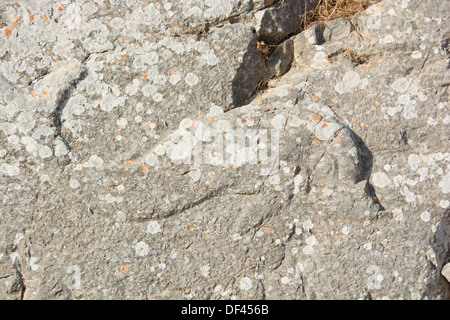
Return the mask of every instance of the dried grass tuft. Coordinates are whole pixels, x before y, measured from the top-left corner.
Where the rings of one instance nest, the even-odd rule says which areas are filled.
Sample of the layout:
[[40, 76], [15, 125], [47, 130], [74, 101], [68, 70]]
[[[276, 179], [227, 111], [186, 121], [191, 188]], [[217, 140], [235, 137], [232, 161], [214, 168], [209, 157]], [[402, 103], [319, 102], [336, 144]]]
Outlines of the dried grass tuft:
[[323, 24], [329, 21], [334, 19], [341, 18], [352, 19], [355, 14], [359, 12], [363, 11], [370, 6], [377, 3], [382, 0], [319, 0], [319, 2], [315, 9], [305, 13], [301, 17], [302, 26], [301, 24], [302, 31], [314, 25], [319, 24]]

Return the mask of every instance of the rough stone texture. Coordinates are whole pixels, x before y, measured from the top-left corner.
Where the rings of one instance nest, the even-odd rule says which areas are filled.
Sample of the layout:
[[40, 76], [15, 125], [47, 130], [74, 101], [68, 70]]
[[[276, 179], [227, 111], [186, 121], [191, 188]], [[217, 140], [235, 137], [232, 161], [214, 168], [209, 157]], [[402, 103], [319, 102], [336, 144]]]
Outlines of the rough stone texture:
[[[356, 15], [350, 23], [342, 18], [298, 33], [298, 14], [305, 11], [305, 1], [34, 1], [0, 2], [0, 23], [0, 297], [4, 299], [448, 299], [450, 294], [443, 267], [450, 261], [448, 102], [449, 68], [449, 3], [437, 0], [433, 6], [419, 0], [384, 1]], [[277, 44], [265, 54], [257, 48], [260, 41]], [[266, 159], [253, 159], [252, 154], [267, 154]]]

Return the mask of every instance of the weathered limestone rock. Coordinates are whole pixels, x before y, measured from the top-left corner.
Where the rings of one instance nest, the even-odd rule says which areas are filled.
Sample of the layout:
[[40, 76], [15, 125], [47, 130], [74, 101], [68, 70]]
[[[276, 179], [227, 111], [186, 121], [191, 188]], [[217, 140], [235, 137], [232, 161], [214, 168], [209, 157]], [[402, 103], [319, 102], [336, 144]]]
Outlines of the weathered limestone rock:
[[[282, 299], [449, 299], [449, 284], [445, 278], [450, 257], [448, 104], [449, 64], [449, 4], [443, 0], [432, 6], [418, 0], [386, 0], [356, 15], [351, 22], [341, 18], [300, 32], [298, 16], [317, 1], [171, 1], [21, 1], [0, 3], [0, 299]], [[257, 46], [262, 40], [271, 45], [266, 53]]]
[[450, 283], [450, 265], [448, 262], [443, 268], [441, 274], [442, 272], [442, 274]]

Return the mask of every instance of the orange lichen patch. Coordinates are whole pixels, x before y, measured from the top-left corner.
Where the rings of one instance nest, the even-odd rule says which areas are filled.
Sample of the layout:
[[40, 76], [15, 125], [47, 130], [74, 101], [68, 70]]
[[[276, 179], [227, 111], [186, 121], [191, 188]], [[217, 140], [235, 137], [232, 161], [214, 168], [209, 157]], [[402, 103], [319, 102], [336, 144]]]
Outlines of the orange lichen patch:
[[275, 230], [271, 227], [265, 227], [264, 230], [265, 233], [273, 233], [274, 231]]
[[40, 16], [41, 19], [46, 20], [48, 19], [48, 17], [45, 13], [44, 15]]
[[209, 119], [208, 117], [209, 122], [213, 122], [213, 118], [211, 116]]
[[120, 267], [120, 271], [123, 273], [127, 274], [129, 271], [129, 267], [126, 265], [124, 265]]
[[48, 95], [48, 91], [44, 89], [43, 88], [42, 93], [45, 97], [46, 96]]
[[124, 56], [122, 58], [123, 61], [127, 60], [127, 58], [128, 57]]
[[124, 164], [131, 164], [132, 162], [132, 160], [128, 160], [124, 161]]
[[319, 99], [315, 96], [312, 96], [312, 101], [315, 102]]
[[113, 60], [116, 62], [120, 62], [120, 59], [117, 58]]
[[320, 145], [320, 141], [316, 140], [314, 140], [313, 143], [315, 146], [319, 146]]
[[142, 168], [142, 173], [145, 174], [147, 174], [149, 171], [149, 167], [145, 166]]
[[47, 49], [45, 52], [46, 55], [50, 55], [50, 53]]
[[123, 126], [119, 125], [118, 128], [118, 130], [116, 131], [121, 132], [123, 130]]
[[326, 123], [323, 123], [322, 128], [324, 128], [328, 126]]
[[60, 8], [59, 6], [57, 10], [59, 11], [63, 11], [66, 9], [62, 6], [60, 6]]
[[34, 90], [32, 92], [32, 97], [35, 98], [36, 98], [36, 94]]
[[15, 16], [13, 21], [5, 28], [4, 32], [7, 37], [9, 37], [13, 29], [17, 27], [18, 21], [20, 18], [19, 16]]
[[57, 62], [61, 61], [57, 58], [54, 59], [56, 63]]
[[151, 127], [152, 123], [152, 121], [148, 120], [146, 123], [147, 128], [148, 127]]
[[127, 40], [127, 36], [125, 35], [123, 35], [122, 38], [123, 40]]
[[30, 12], [29, 17], [29, 21], [32, 22], [34, 21], [34, 17]]
[[323, 119], [324, 118], [319, 115], [312, 113], [310, 115], [313, 120], [315, 120], [322, 121]]
[[148, 74], [146, 73], [144, 73], [143, 76], [144, 79], [147, 79], [148, 78]]

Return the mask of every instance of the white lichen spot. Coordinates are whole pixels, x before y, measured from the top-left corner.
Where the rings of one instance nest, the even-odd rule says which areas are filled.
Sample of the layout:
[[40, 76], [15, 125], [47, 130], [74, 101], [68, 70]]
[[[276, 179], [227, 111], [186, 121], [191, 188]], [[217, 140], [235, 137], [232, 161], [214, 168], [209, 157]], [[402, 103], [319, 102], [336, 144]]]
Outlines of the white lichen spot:
[[310, 64], [313, 68], [318, 69], [322, 69], [326, 66], [326, 62], [328, 61], [326, 57], [326, 53], [321, 51], [319, 52], [317, 52], [313, 58]]
[[416, 50], [417, 51], [412, 52], [411, 57], [414, 59], [420, 59], [422, 57], [422, 53], [420, 51]]
[[420, 218], [425, 222], [429, 222], [431, 218], [431, 214], [427, 211], [425, 211], [421, 213]]
[[118, 222], [122, 222], [126, 220], [126, 214], [124, 212], [120, 211], [116, 211], [114, 215], [116, 221]]
[[182, 119], [179, 125], [179, 129], [181, 130], [186, 129], [192, 127], [193, 123], [193, 121], [189, 118], [186, 118]]
[[213, 104], [210, 108], [209, 112], [208, 112], [207, 116], [210, 117], [216, 116], [224, 113], [224, 109], [219, 106]]
[[215, 54], [214, 50], [213, 49], [209, 49], [207, 53], [203, 54], [202, 57], [207, 63], [210, 66], [214, 66], [218, 63], [219, 59], [218, 58]]
[[163, 156], [166, 152], [164, 145], [160, 145], [156, 146], [154, 150], [155, 154], [159, 156]]
[[288, 278], [290, 277], [284, 276], [286, 277], [281, 278], [281, 280], [280, 280], [283, 285], [287, 285], [292, 281]]
[[161, 93], [157, 92], [152, 96], [152, 98], [155, 102], [159, 102], [163, 100], [163, 95]]
[[282, 130], [286, 124], [286, 118], [284, 115], [280, 114], [278, 114], [272, 119], [271, 124], [275, 129]]
[[11, 262], [14, 266], [16, 263], [16, 262], [20, 260], [20, 257], [18, 252], [12, 252], [9, 256], [11, 260]]
[[188, 86], [193, 86], [197, 84], [199, 80], [197, 76], [193, 73], [188, 73], [185, 77], [185, 81]]
[[51, 157], [53, 155], [53, 151], [50, 147], [46, 146], [41, 146], [39, 149], [39, 156], [44, 159]]
[[364, 243], [363, 248], [368, 251], [369, 251], [371, 250], [373, 246], [372, 243], [369, 242], [365, 244]]
[[396, 208], [392, 210], [393, 216], [396, 221], [401, 221], [403, 218], [403, 214], [402, 209], [398, 208]]
[[310, 231], [314, 226], [314, 224], [309, 220], [305, 221], [302, 225], [302, 228], [306, 231]]
[[145, 163], [152, 167], [156, 166], [159, 163], [158, 156], [152, 153], [148, 155], [145, 160]]
[[440, 207], [445, 209], [449, 207], [450, 203], [448, 200], [440, 200], [439, 205]]
[[20, 241], [24, 238], [24, 235], [22, 233], [18, 233], [15, 235], [14, 244], [14, 245], [18, 245]]
[[411, 299], [414, 300], [419, 300], [421, 299], [421, 295], [418, 293], [415, 292], [411, 293]]
[[144, 256], [148, 255], [150, 249], [147, 243], [140, 241], [142, 242], [138, 242], [135, 247], [135, 251], [138, 256]]
[[430, 117], [427, 119], [427, 124], [433, 126], [437, 125], [438, 123], [439, 122], [435, 119]]
[[341, 231], [343, 233], [341, 234], [348, 235], [350, 231], [350, 230], [348, 226], [344, 226]]
[[410, 103], [403, 106], [403, 117], [407, 120], [409, 120], [417, 117], [417, 114], [415, 113], [416, 109], [415, 105], [416, 101], [415, 100], [411, 100]]
[[347, 71], [340, 82], [336, 84], [335, 89], [339, 94], [341, 94], [353, 92], [354, 88], [357, 87], [361, 80], [360, 76], [357, 72], [353, 71]]
[[391, 43], [395, 41], [395, 38], [391, 35], [387, 35], [387, 36], [379, 40], [380, 44], [384, 45], [385, 44]]
[[151, 221], [147, 224], [147, 228], [146, 232], [152, 234], [156, 234], [162, 231], [162, 229], [158, 221]]
[[103, 165], [103, 160], [99, 157], [96, 155], [91, 155], [88, 161], [83, 163], [83, 167], [88, 168], [97, 168], [97, 169], [102, 167]]
[[209, 265], [205, 265], [200, 268], [200, 274], [205, 278], [209, 278], [210, 276], [210, 267]]
[[125, 128], [127, 126], [128, 122], [126, 118], [122, 118], [118, 119], [116, 123], [117, 123], [117, 125], [123, 128]]
[[69, 184], [70, 188], [75, 189], [79, 188], [80, 186], [80, 184], [78, 180], [73, 178], [69, 180]]
[[12, 177], [12, 176], [16, 176], [20, 174], [20, 169], [18, 164], [14, 164], [12, 165], [5, 163], [3, 163], [0, 167], [0, 173]]
[[273, 175], [268, 178], [269, 183], [273, 185], [279, 185], [280, 183], [280, 177], [277, 175]]
[[54, 142], [55, 146], [55, 156], [59, 157], [68, 154], [70, 150], [69, 150], [67, 146], [61, 139], [58, 139]]
[[192, 182], [196, 182], [201, 179], [202, 172], [199, 168], [198, 170], [193, 170], [188, 173], [190, 174], [188, 174], [191, 179]]
[[314, 252], [314, 250], [312, 246], [311, 245], [307, 245], [302, 249], [304, 250], [302, 250], [304, 254], [308, 255], [312, 255]]
[[383, 172], [378, 172], [373, 175], [373, 182], [375, 186], [380, 188], [384, 188], [390, 184], [391, 183], [391, 179]]
[[409, 89], [410, 85], [410, 81], [404, 78], [398, 78], [391, 86], [391, 88], [395, 90], [395, 91], [399, 93], [403, 93], [407, 91]]
[[180, 80], [181, 82], [181, 76], [177, 74], [174, 74], [169, 77], [169, 81], [172, 85], [176, 85]]
[[40, 268], [39, 267], [36, 263], [36, 261], [39, 259], [35, 257], [30, 257], [29, 260], [29, 264], [32, 271], [36, 271]]
[[244, 277], [240, 280], [239, 285], [240, 289], [246, 291], [252, 289], [253, 285], [252, 280], [248, 277]]
[[384, 277], [381, 273], [379, 267], [375, 265], [371, 265], [366, 269], [366, 273], [370, 275], [367, 280], [367, 288], [370, 289], [381, 289], [381, 284], [384, 279]]
[[236, 233], [232, 235], [232, 240], [234, 241], [238, 241], [242, 239], [241, 235], [237, 233]]
[[408, 158], [408, 164], [411, 170], [415, 171], [417, 170], [419, 165], [421, 161], [421, 159], [419, 155], [414, 154], [410, 154]]
[[444, 194], [446, 194], [450, 192], [450, 172], [443, 176], [441, 181], [439, 182], [439, 186], [441, 190]]

